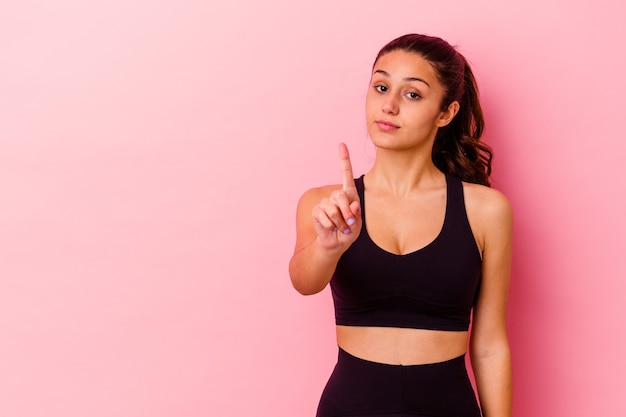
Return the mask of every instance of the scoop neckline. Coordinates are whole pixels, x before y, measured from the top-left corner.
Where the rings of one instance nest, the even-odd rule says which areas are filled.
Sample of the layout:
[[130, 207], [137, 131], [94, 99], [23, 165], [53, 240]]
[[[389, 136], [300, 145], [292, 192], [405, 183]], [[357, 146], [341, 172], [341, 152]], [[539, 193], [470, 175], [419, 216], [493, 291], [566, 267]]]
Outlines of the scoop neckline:
[[361, 195], [362, 227], [362, 232], [364, 232], [369, 242], [378, 250], [389, 255], [400, 258], [418, 254], [428, 249], [436, 244], [441, 238], [448, 222], [450, 206], [450, 191], [449, 176], [444, 173], [446, 181], [446, 205], [443, 223], [439, 231], [432, 241], [431, 241], [422, 247], [404, 254], [398, 254], [383, 248], [372, 239], [367, 227], [366, 217], [365, 194], [364, 174], [360, 176], [361, 184]]

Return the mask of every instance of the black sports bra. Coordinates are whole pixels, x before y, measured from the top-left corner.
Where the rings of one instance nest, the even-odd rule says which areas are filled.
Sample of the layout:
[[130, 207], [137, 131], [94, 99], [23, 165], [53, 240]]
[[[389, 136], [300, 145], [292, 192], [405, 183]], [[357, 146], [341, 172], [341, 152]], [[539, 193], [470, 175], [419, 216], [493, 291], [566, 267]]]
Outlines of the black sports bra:
[[330, 284], [335, 308], [336, 325], [393, 327], [457, 331], [465, 331], [469, 327], [471, 311], [479, 289], [481, 274], [481, 257], [466, 215], [462, 183], [458, 178], [446, 176], [447, 196], [445, 219], [439, 235], [428, 245], [414, 252], [402, 256], [385, 251], [374, 243], [368, 234], [365, 219], [365, 208], [363, 176], [355, 180], [361, 202], [363, 225], [359, 237], [340, 258]]

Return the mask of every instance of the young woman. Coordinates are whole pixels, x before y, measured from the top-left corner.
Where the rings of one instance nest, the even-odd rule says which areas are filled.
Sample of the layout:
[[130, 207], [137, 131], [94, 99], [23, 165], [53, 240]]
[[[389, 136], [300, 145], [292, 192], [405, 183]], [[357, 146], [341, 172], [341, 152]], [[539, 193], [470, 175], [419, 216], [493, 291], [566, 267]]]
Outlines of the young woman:
[[[343, 183], [308, 190], [298, 203], [296, 248], [289, 267], [293, 286], [302, 294], [315, 294], [331, 284], [337, 325], [338, 361], [321, 397], [317, 417], [344, 416], [395, 416], [480, 417], [506, 417], [511, 415], [511, 368], [505, 316], [511, 254], [512, 216], [508, 199], [488, 185], [492, 152], [480, 139], [484, 124], [475, 81], [466, 59], [442, 39], [421, 35], [405, 35], [389, 43], [380, 51], [374, 63], [366, 103], [366, 126], [377, 153], [372, 169], [355, 181], [345, 144], [338, 147]], [[469, 381], [464, 360], [468, 344], [478, 392], [478, 401]], [[471, 338], [468, 332], [472, 312]]]

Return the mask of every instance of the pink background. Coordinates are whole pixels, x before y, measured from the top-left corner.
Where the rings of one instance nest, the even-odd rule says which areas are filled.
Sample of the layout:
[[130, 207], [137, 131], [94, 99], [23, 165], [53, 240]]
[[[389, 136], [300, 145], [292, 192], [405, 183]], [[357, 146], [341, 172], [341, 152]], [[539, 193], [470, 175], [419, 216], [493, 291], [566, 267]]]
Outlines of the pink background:
[[508, 194], [515, 210], [515, 247], [509, 319], [515, 376], [515, 416], [624, 416], [626, 379], [624, 238], [626, 234], [624, 108], [626, 69], [624, 8], [618, 0], [505, 2], [453, 0], [446, 2], [390, 1], [227, 1], [119, 0], [104, 2], [27, 0], [0, 5], [0, 415], [9, 417], [58, 416], [312, 416], [336, 355], [330, 293], [304, 298], [291, 289], [286, 267], [294, 244], [294, 215], [297, 199], [307, 187], [340, 181], [335, 145], [342, 140], [350, 145], [356, 174], [369, 169], [373, 156], [363, 120], [364, 97], [373, 57], [384, 43], [406, 32], [420, 32], [443, 36], [469, 57], [479, 80], [488, 124], [487, 140], [496, 150], [494, 185]]

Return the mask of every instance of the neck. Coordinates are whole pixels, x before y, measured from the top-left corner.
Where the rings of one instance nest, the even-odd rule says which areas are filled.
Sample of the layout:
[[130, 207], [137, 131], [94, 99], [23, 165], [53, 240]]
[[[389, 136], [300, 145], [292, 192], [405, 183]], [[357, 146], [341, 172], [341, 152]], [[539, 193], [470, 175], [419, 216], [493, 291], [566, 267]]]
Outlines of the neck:
[[369, 185], [376, 187], [381, 187], [398, 196], [406, 195], [419, 188], [428, 188], [439, 185], [445, 176], [433, 163], [431, 153], [422, 152], [420, 153], [394, 150], [382, 149], [377, 150], [376, 158], [373, 167], [367, 174]]

